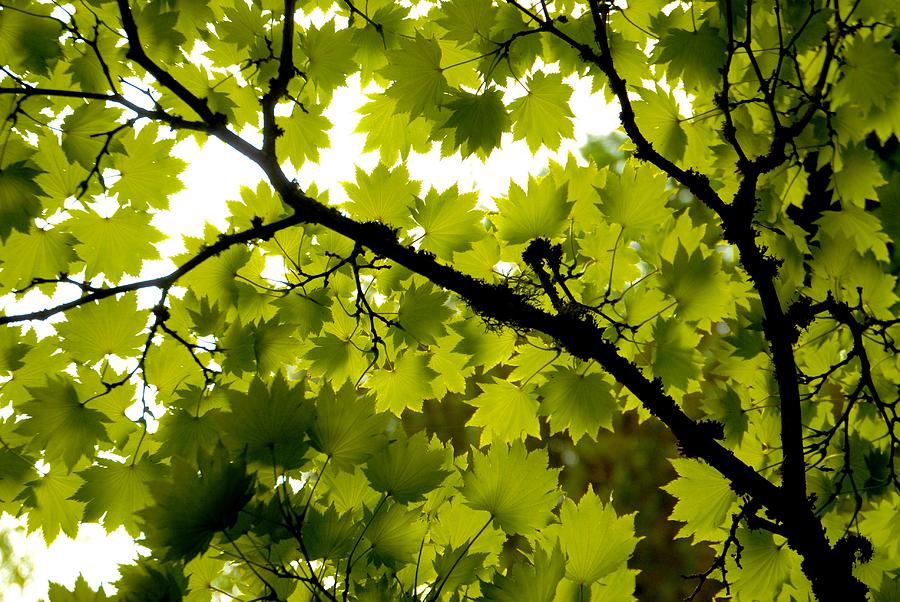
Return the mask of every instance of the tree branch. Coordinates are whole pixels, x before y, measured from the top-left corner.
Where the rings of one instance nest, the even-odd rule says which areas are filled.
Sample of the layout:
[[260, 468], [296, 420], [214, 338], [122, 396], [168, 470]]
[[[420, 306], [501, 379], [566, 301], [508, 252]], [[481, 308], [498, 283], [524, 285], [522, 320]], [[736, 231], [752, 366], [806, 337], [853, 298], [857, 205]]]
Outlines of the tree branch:
[[169, 288], [180, 278], [207, 260], [235, 245], [261, 239], [266, 240], [283, 229], [305, 222], [296, 214], [275, 222], [232, 234], [223, 235], [214, 243], [205, 247], [198, 253], [175, 270], [164, 276], [106, 288], [94, 289], [74, 300], [48, 308], [28, 313], [0, 316], [0, 325], [41, 320], [45, 320], [55, 315], [86, 304], [128, 292], [149, 288]]

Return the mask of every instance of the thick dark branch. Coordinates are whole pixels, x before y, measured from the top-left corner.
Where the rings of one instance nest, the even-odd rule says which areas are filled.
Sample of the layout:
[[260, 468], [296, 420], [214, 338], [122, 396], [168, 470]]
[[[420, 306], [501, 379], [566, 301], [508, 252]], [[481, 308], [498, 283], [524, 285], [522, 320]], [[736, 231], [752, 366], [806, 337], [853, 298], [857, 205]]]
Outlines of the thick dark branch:
[[173, 92], [177, 97], [183, 101], [204, 121], [212, 128], [224, 127], [227, 120], [225, 115], [213, 112], [205, 98], [200, 98], [191, 92], [167, 71], [157, 64], [147, 55], [142, 46], [139, 33], [128, 0], [117, 0], [118, 5], [124, 31], [128, 40], [128, 50], [125, 56], [134, 61], [154, 77], [161, 84]]
[[284, 0], [284, 19], [282, 35], [282, 42], [277, 75], [269, 83], [269, 89], [263, 97], [261, 103], [263, 118], [263, 137], [262, 152], [270, 157], [274, 156], [276, 141], [281, 132], [279, 131], [275, 121], [275, 108], [279, 100], [286, 95], [288, 86], [296, 72], [293, 61], [294, 14], [296, 10], [296, 0]]
[[279, 231], [306, 221], [297, 215], [292, 215], [278, 221], [232, 234], [220, 236], [216, 242], [204, 248], [189, 260], [167, 275], [151, 279], [106, 288], [96, 289], [74, 300], [41, 310], [22, 314], [0, 316], [0, 325], [32, 321], [44, 320], [55, 315], [89, 303], [133, 291], [149, 288], [169, 288], [180, 278], [207, 260], [235, 245], [261, 239], [266, 241]]
[[778, 488], [722, 446], [680, 409], [674, 399], [664, 393], [661, 382], [648, 379], [637, 366], [620, 355], [617, 348], [603, 339], [603, 330], [589, 318], [566, 314], [554, 315], [535, 307], [523, 296], [504, 285], [493, 285], [467, 275], [440, 263], [430, 254], [401, 244], [389, 227], [374, 222], [360, 223], [304, 194], [277, 168], [267, 172], [273, 185], [288, 205], [292, 207], [302, 222], [318, 224], [345, 236], [366, 247], [376, 254], [391, 260], [428, 279], [433, 283], [457, 294], [481, 317], [497, 321], [518, 329], [542, 332], [552, 337], [570, 354], [583, 360], [595, 360], [642, 401], [649, 410], [670, 428], [686, 450], [693, 456], [703, 458], [729, 479], [737, 492], [758, 498], [764, 506], [776, 512], [781, 505]]

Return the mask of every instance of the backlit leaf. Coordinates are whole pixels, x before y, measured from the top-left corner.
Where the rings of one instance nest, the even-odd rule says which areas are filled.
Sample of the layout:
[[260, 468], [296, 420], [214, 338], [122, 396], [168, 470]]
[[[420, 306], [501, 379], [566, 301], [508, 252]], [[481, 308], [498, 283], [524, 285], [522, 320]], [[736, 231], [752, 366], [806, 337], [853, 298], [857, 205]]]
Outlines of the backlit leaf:
[[529, 534], [546, 525], [557, 500], [555, 471], [546, 469], [547, 463], [546, 456], [539, 451], [528, 453], [521, 441], [509, 445], [499, 442], [491, 446], [487, 454], [474, 453], [472, 471], [464, 474], [464, 485], [461, 491], [470, 507], [489, 512], [497, 526], [508, 534], [517, 533]]

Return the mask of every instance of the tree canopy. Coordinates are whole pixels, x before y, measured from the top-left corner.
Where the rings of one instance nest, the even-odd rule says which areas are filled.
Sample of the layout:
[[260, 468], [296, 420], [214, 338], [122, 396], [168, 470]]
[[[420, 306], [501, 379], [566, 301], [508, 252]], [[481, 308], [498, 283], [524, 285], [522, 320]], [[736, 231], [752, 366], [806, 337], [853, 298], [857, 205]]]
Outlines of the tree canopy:
[[[734, 600], [894, 600], [900, 598], [900, 544], [898, 289], [900, 74], [895, 4], [888, 0], [504, 1], [274, 0], [2, 0], [0, 12], [0, 367], [0, 509], [26, 518], [49, 541], [90, 521], [127, 530], [148, 552], [122, 570], [116, 600], [628, 600], [635, 596], [635, 519], [593, 491], [562, 492], [550, 440], [595, 441], [628, 411], [666, 426], [681, 450], [669, 485], [681, 537], [710, 545], [716, 554], [694, 581]], [[573, 135], [572, 94], [579, 85], [601, 92], [621, 109], [619, 134], [484, 203], [473, 193], [412, 179], [405, 160], [436, 145], [444, 156], [488, 158], [515, 140], [554, 150]], [[183, 240], [183, 253], [161, 257], [156, 214], [192, 210], [169, 204], [187, 164], [171, 154], [174, 143], [191, 137], [201, 144], [214, 137], [257, 166], [260, 182], [229, 202], [228, 227]], [[368, 92], [358, 127], [380, 162], [345, 185], [344, 204], [296, 176], [330, 145], [327, 107], [350, 79]], [[80, 580], [73, 591], [52, 585], [50, 600], [107, 600]], [[171, 266], [163, 275], [141, 276], [157, 258]]]

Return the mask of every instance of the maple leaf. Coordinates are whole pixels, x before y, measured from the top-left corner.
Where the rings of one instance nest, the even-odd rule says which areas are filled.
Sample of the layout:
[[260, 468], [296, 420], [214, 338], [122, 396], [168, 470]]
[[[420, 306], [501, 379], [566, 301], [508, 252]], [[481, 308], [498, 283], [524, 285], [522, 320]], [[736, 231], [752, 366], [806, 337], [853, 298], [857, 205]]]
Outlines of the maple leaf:
[[414, 436], [393, 441], [369, 458], [363, 471], [374, 489], [388, 495], [398, 502], [403, 504], [422, 500], [425, 494], [439, 486], [450, 473], [442, 468], [447, 460], [445, 452], [430, 446], [424, 434], [419, 433]]
[[74, 588], [71, 592], [64, 586], [57, 583], [49, 583], [48, 594], [50, 602], [104, 602], [110, 599], [101, 588], [95, 591], [91, 589], [84, 577], [79, 575], [75, 581]]
[[483, 393], [469, 401], [478, 409], [469, 421], [469, 425], [482, 427], [482, 442], [487, 443], [500, 443], [514, 441], [526, 435], [538, 436], [540, 429], [537, 417], [538, 401], [533, 387], [528, 388], [503, 381], [496, 381], [492, 383], [480, 385]]
[[352, 471], [352, 467], [363, 462], [386, 443], [387, 416], [375, 412], [374, 400], [369, 396], [359, 397], [350, 383], [346, 383], [336, 394], [328, 385], [320, 391], [316, 404], [316, 411], [310, 431], [311, 444], [318, 450], [327, 455], [330, 461], [340, 468]]
[[604, 188], [597, 188], [600, 198], [599, 208], [608, 219], [622, 226], [624, 230], [630, 234], [643, 233], [658, 227], [660, 212], [671, 195], [671, 191], [667, 189], [665, 178], [654, 168], [628, 160], [620, 173], [608, 175]]
[[41, 172], [23, 161], [4, 165], [0, 170], [0, 242], [5, 242], [11, 233], [15, 230], [26, 233], [30, 230], [31, 220], [38, 215], [41, 209], [41, 202], [39, 198], [44, 192], [36, 182], [36, 178]]
[[85, 304], [69, 314], [65, 323], [57, 325], [57, 330], [63, 338], [63, 348], [85, 362], [93, 362], [101, 359], [110, 354], [127, 356], [145, 341], [141, 334], [147, 323], [147, 313], [138, 311], [136, 299], [132, 294], [121, 298], [111, 309], [98, 304]]
[[371, 554], [382, 563], [395, 567], [414, 562], [416, 553], [425, 530], [425, 526], [417, 512], [408, 509], [403, 505], [392, 502], [387, 502], [384, 509], [373, 515], [368, 523], [369, 527], [365, 533], [365, 538], [371, 547]]
[[715, 58], [725, 56], [725, 40], [719, 30], [706, 21], [693, 31], [677, 28], [670, 29], [654, 50], [657, 63], [669, 63], [666, 71], [670, 81], [676, 77], [681, 77], [689, 89], [695, 89], [717, 85], [721, 80], [722, 61]]
[[549, 378], [548, 382], [541, 388], [542, 401], [540, 408], [540, 414], [548, 417], [555, 430], [560, 431], [567, 429], [571, 437], [576, 441], [583, 435], [595, 436], [598, 428], [612, 429], [612, 417], [618, 407], [608, 382], [599, 373], [580, 373], [568, 367], [559, 367]]
[[233, 526], [237, 520], [238, 514], [251, 498], [254, 478], [247, 474], [244, 459], [232, 460], [221, 444], [210, 454], [200, 453], [197, 466], [176, 457], [173, 461], [170, 480], [150, 482], [149, 487], [155, 504], [139, 512], [145, 525], [150, 524], [157, 526], [147, 533], [146, 543], [164, 558], [189, 560], [201, 553], [208, 547], [215, 534]]
[[527, 94], [513, 101], [510, 105], [510, 113], [513, 123], [513, 135], [516, 140], [524, 138], [532, 152], [536, 152], [542, 145], [555, 149], [563, 138], [572, 138], [574, 131], [572, 120], [573, 115], [569, 107], [569, 103], [573, 90], [569, 85], [563, 82], [561, 74], [556, 73], [546, 74], [539, 70], [526, 82]]
[[577, 504], [571, 500], [565, 500], [560, 510], [560, 521], [559, 538], [560, 544], [567, 557], [566, 568], [566, 576], [580, 585], [589, 585], [625, 566], [633, 553], [638, 540], [634, 534], [634, 515], [619, 517], [610, 504], [603, 504], [598, 496], [589, 493]]
[[484, 600], [492, 602], [553, 602], [556, 598], [557, 589], [565, 571], [565, 558], [559, 548], [555, 546], [549, 554], [543, 549], [539, 548], [535, 551], [533, 564], [519, 563], [510, 570], [508, 575], [495, 574], [492, 583], [482, 583]]
[[416, 223], [423, 228], [424, 233], [421, 239], [421, 249], [433, 252], [443, 259], [451, 259], [454, 252], [466, 251], [471, 248], [472, 244], [485, 236], [485, 232], [481, 223], [482, 215], [475, 208], [478, 196], [474, 193], [459, 193], [455, 184], [439, 194], [433, 189], [429, 190], [424, 199], [416, 198], [412, 216]]
[[721, 541], [728, 517], [737, 499], [729, 484], [713, 469], [707, 465], [689, 459], [674, 459], [670, 461], [679, 476], [663, 488], [677, 499], [671, 518], [685, 523], [679, 531], [678, 537], [692, 537], [696, 540]]
[[329, 147], [329, 140], [328, 131], [333, 125], [330, 120], [323, 115], [323, 107], [319, 105], [308, 106], [297, 104], [293, 109], [291, 116], [277, 118], [276, 122], [283, 131], [277, 142], [277, 149], [298, 169], [303, 166], [305, 160], [318, 161], [320, 157], [320, 149]]
[[344, 187], [350, 199], [348, 207], [352, 214], [362, 221], [376, 221], [395, 226], [411, 227], [410, 210], [414, 203], [415, 196], [419, 190], [418, 182], [410, 181], [408, 169], [402, 164], [392, 169], [380, 163], [369, 173], [357, 167], [355, 184], [345, 183]]
[[277, 467], [283, 470], [297, 468], [304, 463], [304, 455], [308, 445], [303, 436], [311, 421], [311, 406], [305, 399], [303, 382], [291, 387], [279, 372], [268, 386], [258, 376], [251, 381], [248, 392], [229, 391], [230, 411], [222, 417], [222, 426], [226, 433], [234, 438], [236, 449], [244, 449], [248, 460], [257, 462], [267, 467]]
[[133, 536], [137, 537], [141, 532], [136, 513], [145, 508], [152, 500], [148, 486], [148, 482], [158, 480], [163, 477], [163, 467], [151, 461], [146, 456], [134, 465], [105, 460], [78, 473], [84, 482], [71, 498], [85, 503], [83, 519], [87, 521], [98, 521], [103, 517], [103, 524], [107, 532], [111, 532], [121, 525]]
[[45, 387], [28, 389], [31, 399], [21, 405], [23, 411], [31, 417], [20, 422], [17, 431], [31, 437], [36, 445], [45, 448], [47, 459], [51, 460], [60, 458], [71, 472], [82, 457], [93, 458], [95, 454], [95, 446], [98, 442], [108, 440], [107, 434], [104, 424], [111, 421], [99, 411], [87, 407], [86, 402], [81, 399], [70, 378], [54, 376], [48, 379]]
[[158, 209], [167, 209], [169, 205], [169, 197], [184, 187], [178, 176], [188, 164], [181, 159], [171, 155], [175, 139], [157, 141], [158, 128], [152, 125], [142, 128], [135, 138], [126, 141], [123, 145], [126, 156], [117, 159], [115, 166], [119, 171], [119, 178], [111, 188], [109, 192], [118, 194], [120, 203], [128, 203], [133, 209], [142, 210], [149, 206]]
[[92, 277], [102, 273], [106, 279], [115, 282], [125, 274], [135, 275], [139, 274], [145, 260], [157, 259], [160, 255], [154, 244], [163, 239], [163, 234], [150, 224], [152, 217], [149, 213], [125, 207], [121, 207], [112, 216], [104, 217], [92, 211], [86, 212], [76, 212], [67, 227], [78, 242], [74, 250], [84, 262], [87, 276]]
[[556, 479], [554, 471], [546, 470], [546, 456], [538, 452], [527, 453], [523, 443], [518, 441], [510, 445], [499, 443], [492, 445], [487, 454], [474, 453], [472, 471], [465, 473], [461, 493], [472, 508], [489, 512], [496, 525], [508, 534], [519, 533], [531, 533], [547, 524], [550, 510], [556, 505]]
[[397, 314], [397, 320], [399, 327], [395, 332], [398, 339], [420, 344], [432, 344], [446, 332], [444, 324], [454, 311], [447, 306], [447, 294], [435, 288], [430, 282], [419, 286], [412, 284], [403, 294]]
[[[62, 125], [62, 148], [69, 160], [78, 164], [87, 169], [91, 169], [98, 159], [100, 153], [104, 146], [105, 135], [113, 131], [115, 127], [111, 125], [117, 120], [120, 112], [105, 106], [100, 102], [87, 102], [76, 108], [73, 113], [66, 118]], [[112, 148], [121, 149], [120, 143]]]
[[321, 95], [328, 100], [332, 91], [345, 83], [347, 75], [356, 69], [356, 64], [353, 58], [355, 50], [351, 40], [352, 32], [348, 29], [335, 30], [335, 22], [330, 21], [320, 28], [310, 28], [301, 33], [299, 45], [305, 59], [301, 68], [316, 87]]
[[55, 276], [61, 273], [68, 273], [70, 265], [79, 259], [74, 250], [77, 240], [71, 235], [55, 229], [47, 230], [36, 228], [25, 234], [14, 231], [0, 249], [0, 281], [9, 288], [22, 288], [31, 283], [34, 278]]
[[386, 366], [374, 373], [367, 383], [376, 394], [377, 408], [381, 411], [389, 411], [399, 416], [407, 408], [417, 411], [421, 409], [423, 400], [433, 397], [431, 382], [435, 379], [437, 373], [427, 366], [428, 358], [424, 355], [409, 351], [396, 359], [390, 367]]
[[523, 243], [539, 237], [552, 238], [559, 234], [573, 205], [566, 197], [566, 188], [555, 186], [551, 179], [545, 178], [539, 180], [529, 177], [527, 188], [523, 189], [513, 182], [505, 199], [497, 199], [498, 214], [495, 218], [499, 236], [511, 244]]
[[896, 68], [896, 56], [888, 39], [877, 40], [872, 36], [857, 36], [850, 44], [845, 52], [845, 64], [841, 78], [835, 85], [834, 98], [838, 104], [852, 99], [864, 109], [874, 106], [883, 106], [897, 85], [898, 75]]
[[[638, 423], [654, 415], [697, 460], [675, 460], [673, 519], [685, 523], [678, 535], [710, 543], [725, 561], [729, 591], [707, 579], [703, 595], [765, 600], [889, 598], [895, 594], [897, 496], [888, 477], [895, 427], [890, 395], [900, 383], [894, 348], [897, 307], [897, 135], [900, 130], [900, 80], [892, 28], [897, 8], [885, 0], [776, 3], [762, 11], [744, 1], [705, 6], [637, 0], [600, 14], [573, 0], [535, 4], [483, 1], [295, 3], [185, 0], [48, 4], [13, 0], [0, 7], [0, 506], [49, 539], [91, 520], [124, 527], [153, 554], [122, 567], [116, 599], [204, 601], [218, 591], [237, 598], [394, 600], [412, 596], [528, 601], [635, 599], [638, 570], [650, 568], [634, 551], [633, 509], [647, 510], [669, 438]], [[208, 139], [261, 170], [222, 215], [207, 215], [202, 234], [164, 243], [154, 221], [163, 209], [179, 220], [195, 202], [167, 206], [183, 182], [194, 196], [210, 194], [174, 153], [181, 140], [203, 147]], [[674, 585], [658, 570], [640, 580], [643, 599], [669, 599], [696, 560], [687, 546], [683, 558], [661, 557]], [[334, 160], [357, 169], [338, 204], [313, 183], [343, 179]], [[80, 581], [50, 588], [52, 599], [104, 599]], [[549, 241], [542, 272], [522, 252], [535, 238]], [[339, 137], [354, 127], [367, 157], [348, 156]], [[827, 504], [799, 514], [788, 502], [808, 494]], [[736, 513], [736, 490], [766, 524]], [[596, 466], [613, 467], [611, 492], [597, 480]], [[871, 554], [851, 537], [837, 539], [852, 527], [872, 543]], [[442, 153], [438, 171], [422, 167]], [[836, 553], [861, 562], [833, 563]]]
[[425, 112], [426, 107], [438, 103], [447, 89], [447, 81], [441, 68], [441, 50], [439, 44], [433, 39], [428, 39], [418, 33], [414, 38], [401, 40], [397, 49], [387, 53], [388, 65], [381, 70], [382, 74], [392, 82], [387, 91], [388, 95], [396, 98], [398, 111], [408, 112], [415, 117]]
[[678, 161], [683, 157], [687, 143], [687, 135], [682, 124], [684, 120], [672, 95], [660, 89], [653, 90], [641, 89], [638, 92], [643, 102], [635, 103], [636, 120], [656, 142], [655, 146], [666, 157], [674, 161]]
[[455, 91], [453, 100], [446, 103], [446, 108], [450, 113], [442, 128], [453, 130], [453, 148], [462, 150], [463, 155], [476, 154], [485, 159], [492, 150], [500, 146], [502, 133], [507, 129], [509, 120], [506, 108], [501, 99], [502, 95], [498, 89], [490, 89], [480, 94], [473, 94], [463, 91]]

